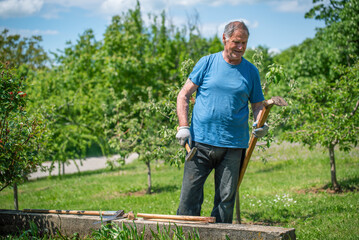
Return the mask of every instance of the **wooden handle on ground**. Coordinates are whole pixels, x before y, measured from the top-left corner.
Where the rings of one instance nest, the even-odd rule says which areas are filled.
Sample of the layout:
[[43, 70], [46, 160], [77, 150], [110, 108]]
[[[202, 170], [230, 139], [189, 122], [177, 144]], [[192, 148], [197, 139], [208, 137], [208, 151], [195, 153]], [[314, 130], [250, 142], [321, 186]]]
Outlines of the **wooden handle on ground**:
[[43, 213], [60, 214], [64, 214], [83, 215], [94, 215], [101, 216], [99, 215], [107, 216], [111, 216], [115, 214], [115, 212], [111, 213], [113, 212], [89, 211], [71, 210], [57, 210], [39, 209], [23, 209], [23, 212], [34, 213]]
[[137, 213], [137, 217], [141, 217], [145, 219], [163, 219], [172, 220], [191, 221], [197, 221], [201, 222], [214, 223], [216, 222], [216, 218], [214, 217], [193, 216], [174, 215], [169, 215], [155, 214]]

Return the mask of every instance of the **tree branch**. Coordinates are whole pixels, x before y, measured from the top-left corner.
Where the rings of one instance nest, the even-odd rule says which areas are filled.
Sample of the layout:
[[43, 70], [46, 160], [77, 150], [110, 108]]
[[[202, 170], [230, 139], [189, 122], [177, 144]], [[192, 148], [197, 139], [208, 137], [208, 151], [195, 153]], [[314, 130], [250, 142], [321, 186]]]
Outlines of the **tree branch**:
[[350, 115], [353, 116], [354, 116], [354, 115], [359, 107], [359, 98], [354, 109], [351, 113]]
[[10, 185], [10, 183], [6, 183], [5, 186], [3, 186], [0, 190], [0, 192], [4, 189]]

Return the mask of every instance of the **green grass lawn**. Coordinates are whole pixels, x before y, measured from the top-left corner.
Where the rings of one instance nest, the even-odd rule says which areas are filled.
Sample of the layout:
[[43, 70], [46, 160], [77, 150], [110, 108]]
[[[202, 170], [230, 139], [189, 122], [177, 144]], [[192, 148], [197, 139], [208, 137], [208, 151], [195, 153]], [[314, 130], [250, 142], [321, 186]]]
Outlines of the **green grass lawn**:
[[[344, 191], [338, 194], [331, 193], [324, 186], [330, 184], [330, 174], [329, 155], [325, 149], [318, 148], [311, 151], [297, 144], [282, 143], [278, 145], [274, 145], [265, 152], [255, 151], [248, 168], [240, 189], [240, 198], [243, 224], [259, 224], [295, 228], [297, 239], [359, 239], [359, 147], [348, 153], [336, 151], [337, 177]], [[152, 163], [153, 194], [149, 195], [144, 194], [147, 187], [147, 171], [145, 165], [139, 161], [124, 166], [115, 171], [96, 171], [70, 175], [61, 178], [55, 177], [28, 182], [19, 186], [19, 209], [30, 208], [85, 210], [124, 210], [144, 213], [175, 214], [179, 199], [183, 170], [160, 163]], [[212, 208], [214, 189], [213, 174], [208, 179], [205, 188], [205, 199], [202, 208], [202, 215], [209, 216]], [[12, 189], [5, 189], [0, 194], [0, 209], [13, 209], [13, 194]], [[260, 159], [266, 158], [265, 163]]]

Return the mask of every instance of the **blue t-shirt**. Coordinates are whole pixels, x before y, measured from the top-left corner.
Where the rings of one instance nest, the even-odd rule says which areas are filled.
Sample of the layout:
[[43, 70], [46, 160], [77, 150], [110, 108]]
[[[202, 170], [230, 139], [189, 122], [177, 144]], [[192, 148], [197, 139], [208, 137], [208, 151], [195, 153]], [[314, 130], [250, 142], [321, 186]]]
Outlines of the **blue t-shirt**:
[[226, 62], [222, 56], [222, 52], [218, 52], [201, 58], [197, 63], [188, 78], [198, 86], [195, 103], [192, 116], [191, 129], [192, 138], [194, 141], [219, 147], [238, 148], [248, 148], [249, 135], [248, 118], [249, 115], [248, 102], [255, 103], [263, 101], [264, 98], [261, 87], [258, 69], [252, 64], [243, 58], [240, 64], [236, 65], [232, 65]]

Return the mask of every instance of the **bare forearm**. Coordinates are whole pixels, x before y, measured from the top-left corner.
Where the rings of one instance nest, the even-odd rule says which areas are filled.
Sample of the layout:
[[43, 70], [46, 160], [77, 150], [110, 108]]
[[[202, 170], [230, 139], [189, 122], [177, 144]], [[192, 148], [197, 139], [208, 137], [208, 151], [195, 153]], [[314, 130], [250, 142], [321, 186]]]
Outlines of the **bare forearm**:
[[198, 86], [193, 83], [189, 78], [179, 93], [177, 99], [177, 114], [179, 122], [179, 126], [189, 126], [188, 115], [189, 105], [189, 101], [192, 94], [197, 90]]
[[177, 113], [179, 124], [179, 126], [189, 126], [188, 119], [189, 100], [189, 99], [184, 93], [183, 95], [182, 89], [177, 98]]

